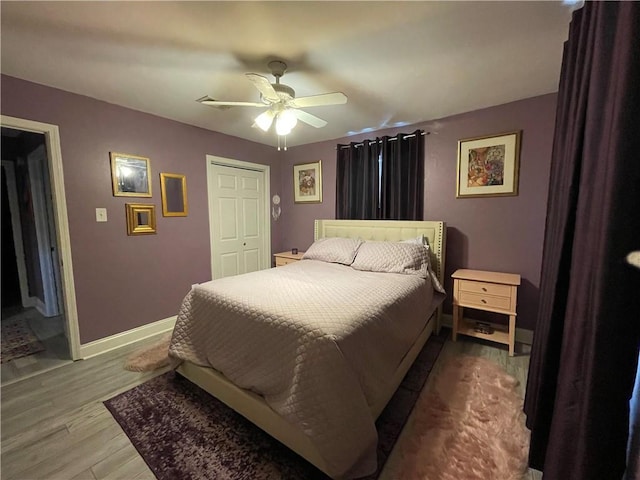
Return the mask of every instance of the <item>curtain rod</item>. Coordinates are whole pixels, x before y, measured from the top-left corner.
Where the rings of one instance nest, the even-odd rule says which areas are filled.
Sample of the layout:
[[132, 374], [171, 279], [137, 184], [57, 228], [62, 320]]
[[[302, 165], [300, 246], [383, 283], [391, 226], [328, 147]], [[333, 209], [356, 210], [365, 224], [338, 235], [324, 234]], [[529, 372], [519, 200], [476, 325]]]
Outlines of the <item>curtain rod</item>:
[[[365, 143], [362, 142], [358, 143], [353, 144], [356, 148], [365, 145], [363, 144]], [[420, 136], [430, 135], [430, 132], [421, 131]], [[416, 134], [408, 134], [403, 138], [411, 138], [416, 136]], [[389, 138], [389, 141], [395, 141], [398, 139], [397, 135]], [[350, 148], [351, 145], [342, 145], [340, 146], [339, 147], [341, 149]], [[381, 139], [376, 143], [382, 143]], [[374, 140], [370, 142], [374, 143], [376, 141]], [[337, 145], [336, 149], [339, 149]]]

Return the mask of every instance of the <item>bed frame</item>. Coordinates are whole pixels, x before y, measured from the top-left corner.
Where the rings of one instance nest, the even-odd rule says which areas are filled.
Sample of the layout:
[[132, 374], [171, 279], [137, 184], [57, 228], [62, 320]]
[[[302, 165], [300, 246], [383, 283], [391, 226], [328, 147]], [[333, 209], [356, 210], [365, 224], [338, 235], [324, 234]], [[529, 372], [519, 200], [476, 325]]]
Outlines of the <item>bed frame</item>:
[[[201, 367], [185, 361], [176, 369], [179, 373], [221, 401], [297, 453], [324, 472], [328, 473], [328, 466], [312, 442], [298, 429], [287, 422], [268, 406], [260, 395], [236, 386], [220, 373], [212, 368]], [[362, 220], [315, 220], [314, 239], [326, 237], [341, 237], [360, 238], [364, 240], [397, 241], [414, 238], [422, 234], [428, 239], [431, 252], [431, 264], [439, 280], [443, 283], [446, 236], [446, 227], [444, 222], [436, 221], [384, 221]], [[381, 401], [371, 407], [372, 415], [377, 418], [393, 395], [433, 331], [438, 331], [440, 326], [441, 306], [445, 295], [435, 294], [428, 316], [428, 320], [423, 330], [400, 364]]]

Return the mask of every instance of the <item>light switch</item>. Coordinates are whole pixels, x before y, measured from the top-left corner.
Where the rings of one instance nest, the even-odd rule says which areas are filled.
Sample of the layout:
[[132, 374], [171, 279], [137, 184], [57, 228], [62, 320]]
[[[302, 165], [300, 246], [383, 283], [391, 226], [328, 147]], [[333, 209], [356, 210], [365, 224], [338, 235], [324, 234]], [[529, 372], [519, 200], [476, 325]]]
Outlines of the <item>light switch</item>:
[[107, 222], [107, 209], [105, 208], [96, 208], [96, 222]]

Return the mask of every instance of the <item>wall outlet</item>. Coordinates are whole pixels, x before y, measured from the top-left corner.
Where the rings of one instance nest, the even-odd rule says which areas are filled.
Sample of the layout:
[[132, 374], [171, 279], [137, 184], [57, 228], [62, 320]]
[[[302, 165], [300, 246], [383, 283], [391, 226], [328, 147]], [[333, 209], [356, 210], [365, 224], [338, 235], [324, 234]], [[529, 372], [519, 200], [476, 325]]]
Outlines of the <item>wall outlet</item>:
[[96, 208], [96, 222], [107, 222], [107, 209], [105, 208]]

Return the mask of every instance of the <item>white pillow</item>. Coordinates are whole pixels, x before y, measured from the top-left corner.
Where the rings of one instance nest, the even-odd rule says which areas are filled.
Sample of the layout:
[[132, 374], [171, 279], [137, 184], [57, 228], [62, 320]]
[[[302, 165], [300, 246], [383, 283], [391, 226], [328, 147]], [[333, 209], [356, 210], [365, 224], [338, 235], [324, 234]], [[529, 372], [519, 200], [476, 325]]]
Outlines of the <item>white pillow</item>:
[[417, 237], [401, 241], [401, 243], [414, 244], [422, 245], [426, 248], [428, 255], [428, 269], [432, 284], [435, 290], [441, 293], [446, 293], [431, 265], [431, 253], [429, 244], [427, 239], [424, 235], [420, 235]]
[[347, 265], [351, 265], [353, 262], [359, 247], [363, 243], [361, 239], [346, 238], [338, 237], [329, 237], [316, 240], [307, 250], [302, 257], [304, 259], [318, 260], [330, 263], [337, 263]]
[[428, 274], [428, 251], [422, 246], [414, 244], [395, 242], [367, 241], [362, 244], [358, 250], [355, 260], [351, 266], [355, 269], [365, 271], [396, 273], [416, 275], [426, 279]]
[[428, 245], [427, 239], [422, 235], [417, 236], [417, 237], [405, 240], [403, 240], [399, 243], [404, 243], [422, 245]]

